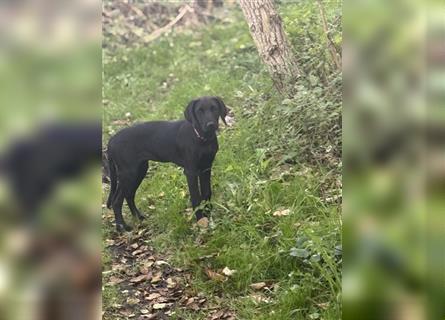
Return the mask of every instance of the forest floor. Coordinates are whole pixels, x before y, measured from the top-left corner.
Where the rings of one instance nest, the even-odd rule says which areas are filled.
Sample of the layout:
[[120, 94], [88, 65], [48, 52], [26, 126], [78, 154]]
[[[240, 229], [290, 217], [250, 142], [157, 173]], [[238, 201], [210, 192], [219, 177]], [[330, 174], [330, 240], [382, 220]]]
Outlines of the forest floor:
[[[119, 129], [140, 121], [181, 119], [187, 102], [196, 97], [206, 95], [220, 95], [233, 113], [228, 127], [222, 126], [218, 137], [220, 148], [212, 170], [213, 198], [212, 224], [206, 229], [196, 227], [190, 207], [186, 182], [181, 169], [169, 164], [151, 163], [148, 175], [138, 190], [136, 202], [148, 219], [141, 223], [134, 222], [134, 231], [120, 235], [115, 232], [112, 211], [103, 208], [103, 319], [341, 319], [341, 313], [341, 134], [341, 75], [331, 69], [323, 48], [324, 38], [308, 33], [312, 41], [304, 40], [303, 27], [292, 22], [309, 25], [318, 8], [310, 6], [300, 7], [289, 4], [279, 8], [293, 44], [307, 47], [294, 49], [306, 52], [300, 58], [305, 76], [296, 85], [297, 93], [289, 98], [277, 94], [261, 62], [241, 14], [235, 9], [219, 20], [199, 28], [184, 29], [137, 48], [114, 48], [104, 52], [103, 100], [104, 106], [103, 122], [104, 142]], [[131, 222], [128, 208], [124, 205], [124, 217]], [[108, 194], [108, 184], [103, 184], [104, 200]]]

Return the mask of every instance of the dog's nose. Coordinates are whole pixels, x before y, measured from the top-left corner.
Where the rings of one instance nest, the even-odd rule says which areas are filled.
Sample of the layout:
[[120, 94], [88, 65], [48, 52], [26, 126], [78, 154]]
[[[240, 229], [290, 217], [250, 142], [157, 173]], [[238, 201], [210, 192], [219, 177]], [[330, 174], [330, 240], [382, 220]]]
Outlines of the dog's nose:
[[215, 129], [215, 125], [214, 122], [209, 122], [206, 124], [206, 128], [209, 129]]

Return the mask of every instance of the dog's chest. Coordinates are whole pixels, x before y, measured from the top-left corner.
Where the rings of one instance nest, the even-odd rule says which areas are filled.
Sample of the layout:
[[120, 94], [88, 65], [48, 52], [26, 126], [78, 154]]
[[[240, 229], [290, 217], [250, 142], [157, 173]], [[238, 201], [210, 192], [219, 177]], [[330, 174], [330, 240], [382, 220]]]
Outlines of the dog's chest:
[[218, 148], [217, 144], [207, 144], [203, 145], [199, 148], [196, 151], [196, 157], [200, 166], [209, 167], [213, 161], [217, 152]]

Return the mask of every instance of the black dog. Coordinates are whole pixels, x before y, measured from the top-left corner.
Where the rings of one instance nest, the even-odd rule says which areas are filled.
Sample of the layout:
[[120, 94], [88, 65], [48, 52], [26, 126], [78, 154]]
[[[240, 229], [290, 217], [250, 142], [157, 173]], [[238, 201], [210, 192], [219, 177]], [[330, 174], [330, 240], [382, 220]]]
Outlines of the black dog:
[[[210, 181], [212, 164], [218, 150], [217, 133], [219, 116], [224, 122], [228, 109], [219, 97], [201, 97], [189, 103], [184, 113], [186, 120], [172, 121], [156, 121], [139, 124], [122, 130], [110, 139], [107, 152], [110, 172], [111, 188], [107, 203], [108, 208], [113, 208], [115, 216], [116, 227], [118, 231], [131, 229], [122, 218], [122, 206], [125, 198], [133, 216], [143, 219], [142, 215], [137, 208], [134, 201], [136, 191], [148, 171], [148, 160], [163, 162], [171, 162], [183, 168], [186, 175], [193, 209], [197, 208], [203, 202], [211, 199], [211, 186]], [[207, 215], [210, 209], [208, 205], [204, 210], [199, 209], [195, 212], [197, 221]]]
[[31, 136], [15, 141], [6, 153], [0, 160], [0, 170], [5, 176], [9, 184], [20, 211], [27, 220], [31, 221], [38, 217], [37, 213], [43, 204], [51, 195], [59, 183], [78, 176], [92, 163], [99, 164], [101, 155], [102, 131], [100, 123], [94, 122], [90, 123], [54, 123], [41, 128]]

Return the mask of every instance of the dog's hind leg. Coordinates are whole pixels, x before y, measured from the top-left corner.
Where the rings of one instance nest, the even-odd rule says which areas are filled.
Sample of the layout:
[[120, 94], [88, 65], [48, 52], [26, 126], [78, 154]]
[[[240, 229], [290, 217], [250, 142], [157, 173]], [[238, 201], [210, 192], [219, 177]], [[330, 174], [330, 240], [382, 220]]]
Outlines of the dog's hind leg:
[[115, 215], [115, 218], [116, 228], [118, 232], [127, 231], [131, 231], [132, 229], [131, 227], [126, 224], [123, 218], [122, 213], [122, 209], [124, 198], [123, 190], [122, 189], [120, 184], [119, 184], [116, 191], [115, 196], [112, 203], [112, 207]]
[[125, 191], [124, 195], [131, 212], [133, 216], [137, 217], [139, 220], [143, 220], [144, 216], [140, 212], [136, 206], [134, 198], [137, 190], [146, 175], [148, 168], [148, 162], [144, 161], [137, 167], [137, 169], [127, 176], [127, 179], [125, 187]]
[[117, 185], [117, 172], [115, 164], [113, 160], [112, 160], [110, 156], [108, 160], [108, 165], [110, 181], [110, 190], [107, 202], [107, 208], [110, 209], [114, 198], [115, 198]]

